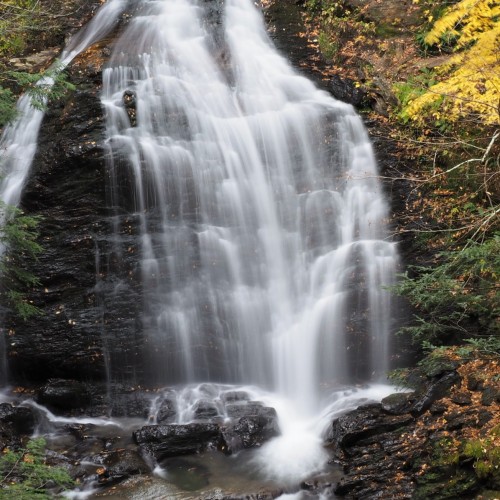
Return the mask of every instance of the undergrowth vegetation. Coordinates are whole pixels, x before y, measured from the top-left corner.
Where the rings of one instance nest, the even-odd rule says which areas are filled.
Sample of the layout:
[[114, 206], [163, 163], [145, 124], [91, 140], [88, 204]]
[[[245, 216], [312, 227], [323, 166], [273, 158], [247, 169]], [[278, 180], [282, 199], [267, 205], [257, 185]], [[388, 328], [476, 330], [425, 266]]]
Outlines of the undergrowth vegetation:
[[3, 305], [15, 311], [21, 319], [25, 319], [40, 313], [39, 309], [25, 298], [25, 290], [39, 284], [39, 279], [24, 268], [25, 259], [35, 259], [42, 253], [42, 248], [38, 241], [38, 230], [39, 218], [25, 215], [20, 209], [0, 203], [0, 218], [1, 222], [0, 235], [0, 247], [2, 251], [0, 262], [0, 298]]
[[429, 29], [420, 37], [425, 48], [451, 53], [449, 60], [432, 70], [423, 70], [413, 79], [393, 85], [399, 100], [398, 117], [405, 123], [411, 123], [425, 146], [424, 151], [434, 156], [431, 169], [419, 174], [419, 192], [426, 198], [422, 205], [433, 226], [428, 229], [426, 243], [434, 252], [433, 261], [425, 266], [415, 266], [409, 269], [398, 286], [396, 292], [407, 297], [415, 309], [414, 323], [402, 329], [418, 342], [431, 342], [437, 345], [458, 343], [470, 338], [477, 341], [496, 339], [495, 351], [500, 352], [500, 147], [500, 36], [500, 3], [486, 0], [463, 0], [439, 10], [440, 17], [429, 16]]
[[37, 43], [38, 39], [52, 35], [60, 28], [54, 22], [55, 14], [45, 4], [44, 8], [39, 0], [1, 0], [0, 5], [0, 128], [16, 117], [16, 102], [19, 95], [24, 92], [29, 93], [32, 98], [32, 105], [38, 108], [43, 108], [48, 100], [60, 98], [66, 91], [74, 88], [67, 80], [66, 76], [56, 64], [44, 70], [26, 68], [22, 70], [12, 70], [12, 61], [21, 56], [28, 53], [31, 46]]
[[72, 486], [74, 482], [66, 470], [62, 468], [48, 465], [45, 460], [45, 438], [36, 438], [29, 441], [24, 448], [18, 450], [4, 449], [0, 457], [0, 500], [43, 500], [55, 497], [53, 493]]

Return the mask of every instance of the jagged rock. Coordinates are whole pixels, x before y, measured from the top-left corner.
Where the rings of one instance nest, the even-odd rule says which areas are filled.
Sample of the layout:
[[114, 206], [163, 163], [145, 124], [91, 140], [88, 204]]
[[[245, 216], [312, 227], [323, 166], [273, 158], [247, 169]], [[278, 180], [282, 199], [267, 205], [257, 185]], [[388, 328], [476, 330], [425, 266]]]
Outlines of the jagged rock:
[[261, 445], [268, 440], [279, 435], [280, 431], [278, 425], [277, 414], [274, 408], [266, 407], [258, 403], [251, 403], [240, 405], [232, 405], [227, 408], [228, 415], [232, 417], [232, 421], [222, 427], [221, 441], [219, 449], [227, 454], [232, 454], [244, 448], [251, 448]]
[[460, 381], [460, 377], [457, 372], [452, 371], [450, 372], [446, 372], [442, 377], [432, 380], [424, 391], [419, 394], [411, 409], [411, 414], [415, 416], [420, 415], [430, 408], [433, 403], [443, 397], [451, 387]]
[[344, 78], [337, 75], [333, 75], [329, 83], [329, 89], [332, 95], [337, 99], [352, 105], [358, 108], [366, 106], [370, 103], [367, 94], [360, 88], [356, 86], [354, 81], [348, 78]]
[[345, 449], [365, 439], [397, 429], [413, 422], [414, 418], [410, 414], [402, 415], [389, 415], [384, 412], [380, 404], [370, 404], [356, 410], [340, 417], [334, 421], [328, 434], [326, 440], [328, 443]]
[[38, 393], [37, 398], [37, 402], [52, 409], [67, 411], [87, 406], [91, 401], [91, 393], [88, 386], [81, 382], [75, 380], [57, 379], [50, 379], [45, 386], [42, 387]]
[[218, 443], [220, 436], [220, 430], [218, 424], [208, 423], [192, 423], [180, 425], [159, 425], [145, 426], [133, 433], [134, 440], [144, 451], [153, 456], [159, 461], [165, 458], [174, 456], [198, 453]]

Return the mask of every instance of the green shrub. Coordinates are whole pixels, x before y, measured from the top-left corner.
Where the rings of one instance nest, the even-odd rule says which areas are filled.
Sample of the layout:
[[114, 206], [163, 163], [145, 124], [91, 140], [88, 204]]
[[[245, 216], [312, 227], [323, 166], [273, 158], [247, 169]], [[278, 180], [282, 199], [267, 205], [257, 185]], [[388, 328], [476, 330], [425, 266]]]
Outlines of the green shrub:
[[46, 443], [43, 438], [36, 438], [29, 441], [24, 449], [14, 451], [9, 449], [5, 450], [0, 457], [0, 473], [1, 477], [0, 488], [0, 500], [41, 500], [55, 497], [47, 490], [59, 490], [73, 486], [74, 482], [66, 470], [60, 467], [49, 466], [45, 462], [45, 447]]
[[496, 234], [480, 242], [471, 242], [462, 249], [440, 254], [440, 262], [434, 268], [412, 267], [413, 277], [407, 272], [395, 288], [397, 294], [408, 298], [416, 311], [412, 325], [403, 328], [400, 332], [409, 334], [417, 342], [430, 342], [436, 345], [459, 342], [470, 336], [471, 324], [476, 323], [482, 334], [469, 342], [498, 353], [500, 328], [499, 314], [500, 310], [500, 290], [497, 285], [500, 274], [500, 235]]

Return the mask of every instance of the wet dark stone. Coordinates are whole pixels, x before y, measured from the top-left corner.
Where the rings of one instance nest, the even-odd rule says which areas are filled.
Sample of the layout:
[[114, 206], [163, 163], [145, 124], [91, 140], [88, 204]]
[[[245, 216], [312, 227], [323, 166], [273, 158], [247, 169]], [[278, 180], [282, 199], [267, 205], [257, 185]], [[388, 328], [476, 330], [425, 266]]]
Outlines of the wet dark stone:
[[[27, 215], [40, 216], [40, 241], [44, 249], [37, 261], [27, 260], [22, 266], [40, 279], [40, 284], [30, 290], [28, 299], [44, 311], [43, 315], [22, 322], [12, 314], [5, 319], [5, 326], [14, 332], [7, 347], [10, 376], [17, 382], [38, 382], [52, 378], [87, 380], [105, 380], [107, 376], [119, 373], [120, 380], [138, 379], [143, 372], [142, 331], [138, 318], [141, 305], [138, 280], [134, 272], [137, 263], [135, 253], [125, 251], [119, 256], [114, 252], [113, 225], [107, 199], [106, 186], [109, 175], [106, 159], [104, 120], [100, 101], [101, 71], [83, 55], [68, 68], [69, 81], [78, 87], [55, 105], [51, 104], [41, 127], [37, 151], [21, 202], [21, 207]], [[115, 220], [122, 237], [129, 238], [134, 229], [134, 223], [123, 216], [123, 220]], [[126, 241], [127, 248], [132, 248], [132, 241]]]
[[192, 423], [190, 424], [176, 425], [172, 424], [162, 425], [145, 426], [133, 433], [134, 441], [140, 446], [142, 450], [153, 456], [159, 461], [165, 458], [174, 456], [198, 453], [216, 444], [220, 438], [220, 430], [218, 424], [208, 423]]
[[475, 374], [471, 374], [468, 378], [467, 385], [467, 389], [471, 391], [479, 391], [483, 390], [484, 386], [484, 378], [476, 375]]
[[118, 393], [113, 396], [111, 406], [111, 415], [117, 417], [137, 417], [146, 419], [148, 417], [151, 403], [151, 398], [145, 394], [139, 391], [134, 391], [132, 392]]
[[229, 391], [221, 395], [221, 397], [222, 401], [227, 404], [236, 402], [247, 401], [249, 400], [249, 396], [247, 392], [243, 391]]
[[136, 106], [136, 93], [130, 90], [126, 90], [123, 94], [122, 98], [131, 126], [134, 127], [137, 125]]
[[102, 461], [105, 471], [99, 475], [98, 482], [101, 485], [108, 485], [117, 483], [133, 475], [144, 474], [150, 470], [143, 458], [134, 450], [121, 449], [108, 453]]
[[177, 414], [176, 409], [176, 405], [174, 401], [170, 399], [165, 399], [161, 402], [156, 418], [157, 424], [165, 424], [174, 422]]
[[220, 415], [216, 405], [212, 401], [201, 400], [196, 403], [194, 410], [194, 415], [195, 419], [206, 420], [214, 418]]
[[8, 428], [19, 434], [26, 435], [31, 435], [34, 431], [36, 423], [35, 414], [31, 408], [19, 406], [14, 406], [8, 403], [0, 403], [0, 423], [6, 424]]
[[339, 100], [347, 103], [359, 108], [364, 107], [369, 105], [369, 100], [367, 94], [360, 88], [356, 87], [355, 82], [348, 78], [344, 78], [337, 75], [333, 75], [329, 83], [329, 90], [334, 97]]
[[51, 409], [61, 410], [66, 411], [84, 407], [90, 404], [91, 400], [91, 393], [89, 387], [85, 384], [76, 380], [56, 379], [50, 379], [45, 386], [40, 389], [37, 396], [37, 402]]
[[91, 424], [78, 424], [70, 424], [64, 425], [64, 430], [76, 438], [81, 441], [87, 438], [90, 434], [93, 429], [95, 429], [95, 425]]
[[249, 403], [227, 405], [226, 410], [227, 416], [233, 419], [237, 419], [246, 416], [258, 415], [264, 407], [262, 403], [256, 402], [247, 402]]
[[388, 396], [381, 401], [381, 405], [383, 410], [389, 414], [398, 415], [404, 414], [409, 412], [412, 406], [414, 398], [414, 393], [395, 393]]
[[458, 405], [465, 406], [470, 405], [472, 402], [471, 396], [468, 393], [464, 392], [458, 392], [460, 393], [453, 394], [451, 397], [451, 401]]
[[333, 422], [330, 430], [326, 439], [328, 443], [339, 446], [343, 449], [352, 446], [358, 442], [365, 439], [392, 431], [399, 428], [402, 428], [413, 422], [413, 418], [410, 414], [400, 415], [389, 415], [384, 412], [380, 404], [370, 404], [340, 417]]
[[431, 380], [425, 389], [418, 395], [416, 400], [411, 409], [411, 414], [415, 416], [420, 415], [430, 408], [433, 403], [446, 395], [450, 388], [460, 381], [460, 377], [457, 372], [453, 371], [449, 372], [446, 372], [439, 378]]
[[228, 413], [233, 419], [231, 422], [222, 426], [221, 441], [219, 445], [220, 450], [229, 455], [235, 453], [244, 448], [250, 448], [262, 445], [266, 441], [280, 434], [278, 423], [277, 414], [274, 408], [266, 407], [257, 403], [250, 403], [246, 405], [234, 405], [228, 408]]
[[474, 411], [454, 411], [445, 415], [444, 419], [445, 419], [447, 423], [444, 428], [449, 431], [452, 431], [464, 428], [465, 427], [477, 427], [476, 415]]
[[481, 403], [486, 406], [490, 406], [491, 405], [495, 402], [500, 402], [500, 389], [490, 386], [488, 386], [484, 388], [484, 389], [481, 396]]
[[442, 414], [446, 412], [448, 408], [448, 405], [444, 403], [438, 401], [438, 402], [433, 403], [429, 409], [429, 410], [432, 415], [438, 415]]
[[478, 413], [478, 418], [477, 425], [480, 429], [482, 427], [489, 422], [490, 422], [493, 417], [492, 413], [484, 409], [480, 409]]

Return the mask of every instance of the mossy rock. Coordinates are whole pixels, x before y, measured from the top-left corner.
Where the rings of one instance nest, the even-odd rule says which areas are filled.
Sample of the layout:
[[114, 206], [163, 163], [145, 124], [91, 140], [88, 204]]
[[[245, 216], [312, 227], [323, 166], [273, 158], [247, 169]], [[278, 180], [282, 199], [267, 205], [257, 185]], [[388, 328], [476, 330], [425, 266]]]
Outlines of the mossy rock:
[[460, 498], [465, 498], [477, 492], [480, 488], [478, 479], [473, 472], [465, 470], [452, 471], [447, 467], [442, 468], [434, 468], [423, 476], [417, 480], [417, 488], [413, 496], [414, 500], [450, 500]]

